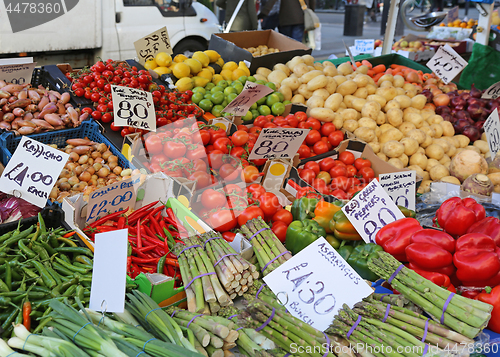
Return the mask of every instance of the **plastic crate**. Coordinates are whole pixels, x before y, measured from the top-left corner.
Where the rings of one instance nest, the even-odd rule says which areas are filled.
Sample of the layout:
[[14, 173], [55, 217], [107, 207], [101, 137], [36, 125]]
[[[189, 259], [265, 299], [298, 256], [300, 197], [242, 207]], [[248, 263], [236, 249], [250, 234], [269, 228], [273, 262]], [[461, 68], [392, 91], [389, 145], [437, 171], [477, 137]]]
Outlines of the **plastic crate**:
[[[64, 216], [64, 212], [59, 207], [55, 206], [46, 207], [41, 210], [41, 214], [45, 224], [47, 228], [55, 228], [64, 227], [67, 231], [72, 229], [65, 223]], [[0, 236], [6, 233], [17, 229], [18, 221], [15, 221], [2, 224], [0, 224]], [[38, 215], [32, 217], [21, 219], [20, 229], [24, 230], [37, 223], [38, 221]]]
[[389, 54], [380, 56], [366, 59], [374, 66], [381, 64], [384, 64], [387, 68], [392, 64], [402, 65], [416, 70], [420, 70], [424, 73], [432, 73], [431, 69], [426, 66], [420, 64], [405, 57], [398, 54]]
[[[343, 57], [335, 59], [329, 60], [323, 60], [317, 61], [315, 62], [321, 63], [326, 62], [330, 62], [337, 66], [343, 63], [350, 61], [350, 57], [346, 56], [348, 57]], [[364, 54], [362, 55], [354, 56], [354, 60], [357, 61], [367, 60], [373, 57], [369, 54]]]

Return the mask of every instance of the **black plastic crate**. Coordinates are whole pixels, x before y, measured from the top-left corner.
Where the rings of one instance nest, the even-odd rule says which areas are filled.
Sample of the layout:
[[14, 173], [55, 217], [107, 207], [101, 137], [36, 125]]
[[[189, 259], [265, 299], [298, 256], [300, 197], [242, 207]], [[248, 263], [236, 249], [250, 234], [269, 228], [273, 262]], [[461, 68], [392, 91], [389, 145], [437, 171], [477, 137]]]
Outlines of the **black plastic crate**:
[[[49, 206], [51, 207], [46, 207], [41, 210], [41, 214], [45, 224], [47, 228], [57, 228], [62, 227], [68, 230], [72, 230], [66, 223], [64, 219], [64, 213], [62, 209], [57, 206]], [[16, 230], [16, 229], [20, 221], [16, 221], [10, 222], [4, 224], [0, 224], [0, 236], [8, 232]], [[21, 219], [20, 229], [23, 230], [27, 229], [38, 222], [38, 215], [29, 218]]]

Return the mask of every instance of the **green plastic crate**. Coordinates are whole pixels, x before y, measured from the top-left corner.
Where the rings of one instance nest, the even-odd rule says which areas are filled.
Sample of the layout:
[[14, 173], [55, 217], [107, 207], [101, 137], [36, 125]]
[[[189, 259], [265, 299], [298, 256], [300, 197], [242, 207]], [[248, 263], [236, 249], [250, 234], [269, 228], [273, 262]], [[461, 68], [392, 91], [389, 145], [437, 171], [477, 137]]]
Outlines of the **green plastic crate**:
[[[330, 60], [323, 60], [317, 61], [315, 62], [322, 63], [327, 61], [332, 63], [337, 66], [343, 63], [350, 61], [350, 57], [346, 56], [348, 57], [344, 57]], [[363, 55], [354, 56], [354, 60], [357, 61], [361, 61], [365, 59], [369, 59], [373, 57], [369, 54], [365, 54]]]

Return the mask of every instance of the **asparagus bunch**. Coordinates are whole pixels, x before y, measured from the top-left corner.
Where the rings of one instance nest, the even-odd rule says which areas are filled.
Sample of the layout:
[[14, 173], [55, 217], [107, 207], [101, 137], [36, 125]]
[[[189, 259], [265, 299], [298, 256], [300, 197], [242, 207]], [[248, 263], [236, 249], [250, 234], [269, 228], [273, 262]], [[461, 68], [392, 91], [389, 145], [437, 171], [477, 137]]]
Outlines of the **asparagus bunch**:
[[259, 277], [259, 273], [254, 265], [251, 264], [235, 252], [219, 233], [213, 231], [201, 235], [200, 237], [204, 244], [206, 252], [214, 266], [215, 270], [220, 281], [231, 299], [244, 294], [253, 283], [253, 281]]
[[[409, 300], [419, 306], [438, 322], [444, 314], [444, 325], [457, 332], [469, 338], [474, 338], [486, 327], [491, 317], [491, 313], [493, 306], [482, 302], [466, 298], [459, 295], [454, 295], [449, 301], [450, 292], [445, 290], [411, 270], [403, 266], [391, 281], [391, 285]], [[387, 280], [397, 271], [401, 263], [388, 253], [384, 252], [380, 252], [378, 258], [372, 259], [368, 262], [368, 267], [375, 273]], [[444, 305], [448, 300], [448, 304], [443, 314]]]
[[240, 229], [252, 245], [259, 265], [263, 271], [261, 270], [265, 276], [292, 257], [291, 253], [286, 250], [286, 249], [262, 218], [261, 216], [248, 222]]
[[388, 304], [394, 305], [399, 307], [403, 307], [420, 314], [424, 311], [420, 307], [409, 300], [401, 294], [379, 294], [375, 293], [370, 296], [371, 299], [384, 302]]
[[205, 313], [216, 313], [220, 308], [220, 306], [227, 306], [233, 302], [230, 297], [223, 288], [216, 273], [212, 262], [204, 250], [203, 250], [200, 239], [194, 238], [184, 239], [185, 245], [178, 243], [174, 248], [174, 252], [178, 257], [179, 265], [187, 299], [188, 309], [190, 312]]

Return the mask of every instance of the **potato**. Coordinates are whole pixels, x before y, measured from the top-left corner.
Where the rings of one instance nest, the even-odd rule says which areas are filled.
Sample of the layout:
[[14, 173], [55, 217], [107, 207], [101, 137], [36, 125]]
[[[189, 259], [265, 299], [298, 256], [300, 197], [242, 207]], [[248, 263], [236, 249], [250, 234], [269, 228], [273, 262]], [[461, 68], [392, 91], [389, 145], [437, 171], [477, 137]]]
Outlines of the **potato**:
[[478, 140], [473, 143], [474, 146], [478, 147], [481, 152], [481, 153], [485, 154], [485, 153], [489, 152], [489, 146], [487, 142], [482, 140]]
[[422, 194], [429, 192], [430, 192], [430, 186], [432, 182], [431, 180], [423, 180], [420, 185], [417, 191], [417, 193]]
[[361, 98], [356, 98], [355, 96], [355, 98], [352, 102], [352, 108], [358, 111], [358, 112], [362, 112], [362, 107], [363, 109], [367, 102], [365, 99]]
[[418, 91], [416, 87], [415, 87], [411, 89], [405, 89], [405, 95], [406, 95], [411, 98], [415, 97], [418, 93]]
[[376, 94], [377, 88], [374, 84], [369, 84], [365, 87], [367, 90], [369, 95]]
[[440, 164], [444, 165], [449, 162], [451, 162], [451, 158], [446, 154], [439, 160]]
[[304, 62], [305, 63], [309, 66], [312, 66], [313, 65], [315, 60], [313, 56], [309, 55], [305, 55], [301, 56]]
[[347, 109], [347, 107], [343, 101], [340, 105], [340, 108], [343, 109]]
[[441, 124], [441, 125], [443, 128], [443, 135], [446, 136], [453, 136], [455, 135], [455, 131], [453, 126], [451, 122], [445, 121], [444, 120]]
[[390, 129], [395, 128], [392, 125], [388, 124], [382, 124], [379, 128], [381, 129], [381, 133], [382, 133]]
[[431, 124], [431, 128], [433, 129], [435, 134], [434, 133], [434, 138], [441, 138], [441, 137], [443, 133], [443, 129], [441, 125], [439, 124]]
[[366, 99], [368, 96], [368, 90], [364, 87], [358, 87], [358, 88], [354, 94], [353, 94], [354, 96], [359, 98]]
[[[359, 139], [368, 143], [373, 141], [377, 138], [376, 137], [375, 131], [366, 127], [358, 127], [358, 128], [354, 130], [354, 133]], [[344, 122], [344, 126], [345, 128], [345, 124]]]
[[362, 66], [358, 66], [358, 67], [354, 73], [367, 74], [367, 73], [369, 69], [366, 65], [360, 65]]
[[434, 181], [438, 181], [442, 178], [450, 175], [449, 170], [444, 166], [440, 164], [438, 164], [431, 169], [429, 170], [430, 178]]
[[432, 144], [433, 140], [433, 138], [426, 134], [425, 135], [425, 139], [423, 143], [419, 145], [421, 146], [421, 147], [425, 149]]
[[[453, 137], [457, 139], [458, 139], [460, 148], [464, 148], [468, 146], [470, 142], [470, 139], [466, 136], [462, 134], [460, 134]], [[486, 140], [484, 139], [483, 139], [481, 140]]]
[[379, 88], [394, 88], [393, 84], [392, 83], [392, 82], [385, 80], [387, 81], [380, 82], [380, 80], [377, 84], [379, 85]]
[[480, 139], [486, 141], [487, 141], [486, 133], [483, 132], [481, 135]]
[[305, 65], [304, 59], [300, 56], [294, 56], [286, 65], [290, 68], [292, 68], [297, 65], [301, 63], [304, 63]]
[[333, 113], [335, 114], [334, 118], [333, 123], [334, 124], [336, 129], [339, 130], [343, 127], [343, 119], [341, 115], [337, 113]]
[[319, 89], [318, 89], [313, 92], [313, 96], [317, 96], [321, 97], [324, 101], [330, 96], [329, 92], [327, 90], [323, 88]]
[[263, 76], [267, 78], [272, 71], [270, 69], [262, 67], [259, 67], [256, 72], [256, 74], [262, 75]]
[[433, 129], [429, 126], [423, 125], [420, 129], [423, 131], [432, 138], [436, 137], [435, 136], [435, 132], [434, 129]]
[[376, 120], [381, 109], [381, 105], [377, 102], [373, 101], [367, 101], [362, 108], [361, 113], [362, 117], [367, 117]]
[[297, 64], [294, 68], [293, 66], [292, 71], [294, 73], [300, 78], [304, 75], [309, 72], [309, 70], [308, 66], [304, 63], [299, 63], [301, 64]]
[[405, 85], [405, 80], [403, 76], [399, 75], [395, 75], [394, 78], [393, 83], [394, 87], [403, 87], [404, 83]]
[[420, 110], [424, 108], [424, 107], [427, 102], [427, 97], [421, 94], [417, 95], [412, 98], [411, 99], [411, 105], [412, 107]]
[[390, 158], [388, 161], [388, 163], [399, 169], [403, 169], [405, 167], [401, 161], [397, 158]]
[[385, 101], [389, 101], [395, 98], [398, 94], [396, 88], [392, 87], [387, 87], [385, 88], [381, 88], [377, 89], [376, 94], [378, 94], [382, 96], [387, 100]]
[[380, 106], [383, 107], [385, 106], [387, 102], [386, 102], [385, 98], [379, 95], [375, 94], [371, 94], [366, 97], [367, 100], [372, 101], [379, 103]]
[[342, 95], [338, 93], [333, 93], [335, 94], [332, 94], [326, 99], [324, 104], [325, 108], [331, 109], [333, 111], [337, 111], [339, 108], [343, 100], [343, 96]]
[[315, 62], [313, 65], [314, 68], [318, 70], [323, 70], [324, 68], [323, 64], [318, 62]]
[[455, 155], [456, 155], [457, 149], [454, 145], [450, 145], [449, 150], [445, 152], [445, 156], [446, 155], [451, 158], [452, 157]]
[[267, 77], [261, 75], [256, 73], [254, 76], [255, 79], [258, 80], [262, 80], [266, 82], [268, 81], [267, 78]]
[[406, 167], [410, 170], [416, 171], [416, 175], [423, 177], [425, 172], [420, 166], [416, 165], [413, 165]]
[[409, 161], [409, 157], [405, 154], [404, 153], [399, 157], [397, 158], [403, 163], [403, 167], [406, 167], [408, 165]]
[[394, 108], [392, 108], [387, 111], [387, 119], [388, 123], [396, 127], [400, 126], [403, 122], [403, 113], [400, 109]]
[[400, 142], [404, 145], [405, 149], [404, 152], [407, 156], [411, 156], [416, 153], [419, 147], [419, 144], [415, 139], [407, 137], [405, 137], [400, 140]]
[[341, 64], [337, 67], [338, 72], [343, 75], [347, 75], [353, 73], [353, 70], [351, 65], [350, 62], [345, 62]]
[[285, 65], [281, 63], [277, 63], [279, 64], [274, 65], [273, 70], [280, 70], [284, 72], [287, 76], [287, 77], [290, 76], [291, 72], [291, 70]]
[[421, 153], [425, 155], [425, 149], [421, 147], [418, 148], [416, 153]]
[[429, 122], [431, 124], [439, 124], [443, 122], [443, 120], [442, 116], [434, 114], [427, 118], [427, 122]]
[[[321, 70], [313, 70], [306, 73], [305, 73], [301, 76], [300, 77], [300, 82], [304, 84], [306, 84], [315, 78], [319, 76], [321, 76], [323, 80], [323, 82], [325, 82], [323, 86], [326, 85], [326, 78]], [[315, 88], [313, 89], [317, 89], [319, 88]]]
[[331, 122], [333, 121], [335, 117], [334, 113], [331, 109], [325, 108], [314, 108], [310, 110], [310, 116], [317, 119], [322, 122]]
[[373, 142], [368, 142], [368, 145], [371, 147], [375, 154], [379, 153], [381, 149], [381, 145], [377, 142], [375, 142], [371, 141]]
[[434, 123], [434, 121], [431, 122], [430, 119], [436, 115], [433, 109], [427, 108], [423, 108], [425, 109], [420, 110], [420, 114], [423, 116], [424, 120], [428, 121], [430, 125]]
[[378, 125], [382, 125], [386, 123], [387, 119], [385, 112], [379, 111], [378, 116], [376, 120], [376, 122]]
[[341, 84], [347, 81], [348, 80], [345, 76], [341, 75], [336, 75], [338, 76], [334, 76], [333, 78], [335, 81], [337, 85], [337, 87]]
[[275, 83], [281, 83], [284, 79], [288, 78], [288, 75], [284, 72], [280, 70], [273, 70], [268, 76], [268, 81]]
[[417, 129], [421, 128], [423, 126], [423, 122], [424, 122], [423, 118], [420, 114], [414, 113], [408, 113], [407, 115], [403, 114], [403, 120], [409, 122], [413, 123]]
[[385, 105], [383, 109], [386, 113], [391, 109], [395, 108], [396, 109], [401, 109], [400, 103], [394, 100], [389, 100], [386, 105]]
[[313, 92], [308, 90], [306, 84], [301, 84], [298, 89], [298, 93], [303, 95], [305, 97], [303, 98], [309, 99], [313, 94]]
[[287, 86], [293, 91], [297, 90], [301, 84], [298, 78], [294, 77], [291, 77], [284, 79], [281, 83], [282, 86]]
[[354, 81], [350, 80], [348, 80], [344, 82], [337, 87], [337, 93], [339, 93], [344, 96], [351, 94], [353, 94], [357, 89], [357, 85]]
[[424, 142], [426, 138], [426, 134], [422, 130], [416, 129], [414, 129], [409, 131], [404, 135], [407, 137], [415, 139], [419, 144], [420, 145]]
[[284, 100], [288, 100], [290, 101], [292, 99], [293, 95], [291, 88], [286, 85], [284, 85], [282, 84], [279, 89], [279, 92], [283, 94]]
[[402, 135], [407, 136], [406, 134], [410, 131], [416, 129], [415, 125], [412, 123], [408, 122], [404, 122], [397, 128], [404, 134]]
[[378, 138], [381, 134], [382, 133], [379, 126], [377, 126], [374, 130], [376, 135], [376, 139], [375, 137], [374, 141], [378, 142]]
[[440, 182], [444, 182], [459, 185], [461, 185], [461, 182], [456, 177], [452, 176], [447, 176], [443, 177], [438, 180]]
[[293, 103], [305, 104], [306, 101], [305, 100], [304, 96], [300, 94], [295, 94], [290, 101]]
[[353, 81], [357, 84], [358, 88], [366, 87], [370, 82], [370, 78], [368, 75], [364, 74], [358, 74], [354, 77]]
[[359, 127], [366, 127], [370, 129], [374, 130], [377, 128], [377, 124], [374, 120], [370, 118], [362, 117], [362, 118], [358, 120], [358, 123]]
[[380, 152], [376, 154], [378, 157], [387, 162], [388, 160], [387, 156], [384, 154]]
[[426, 170], [429, 171], [433, 168], [431, 167], [437, 166], [435, 165], [440, 165], [439, 161], [435, 159], [431, 158], [429, 158], [427, 162]]
[[344, 119], [343, 127], [348, 131], [353, 132], [359, 127], [358, 122], [357, 120], [349, 119], [345, 120]]
[[398, 129], [394, 128], [393, 128], [382, 133], [379, 138], [379, 142], [382, 144], [392, 140], [398, 141], [402, 139], [403, 138], [403, 134]]
[[383, 76], [379, 78], [378, 83], [379, 84], [385, 81], [388, 81], [392, 83], [394, 80], [394, 76], [391, 74], [384, 74]]
[[358, 119], [358, 113], [356, 110], [352, 109], [348, 108], [350, 109], [345, 109], [341, 114], [344, 121], [344, 122], [347, 120], [353, 120], [357, 121]]
[[314, 95], [307, 100], [306, 105], [310, 108], [323, 108], [324, 104], [324, 99], [318, 96], [314, 96]]
[[328, 91], [330, 95], [336, 93], [337, 83], [333, 77], [331, 77], [327, 76], [327, 83], [324, 89]]
[[411, 106], [411, 98], [405, 95], [399, 95], [394, 98], [400, 105], [400, 108], [403, 109], [407, 108]]
[[399, 142], [394, 140], [392, 140], [385, 142], [382, 146], [382, 152], [388, 157], [392, 158], [396, 158], [402, 155], [403, 154], [405, 149], [403, 144]]
[[428, 159], [426, 155], [421, 153], [417, 153], [419, 152], [416, 153], [410, 157], [410, 162], [409, 160], [410, 165], [415, 165], [419, 166], [422, 170], [426, 170]]
[[[313, 91], [325, 87], [327, 83], [328, 82], [327, 77], [322, 74], [321, 74], [314, 77], [310, 80], [304, 83], [307, 83], [307, 89]], [[302, 78], [307, 76], [307, 74], [301, 77], [302, 82]], [[311, 73], [313, 72], [308, 72]]]
[[353, 101], [357, 98], [352, 95], [347, 95], [345, 96], [343, 101], [347, 108], [353, 108]]
[[334, 63], [328, 60], [327, 60], [323, 62], [324, 69], [325, 68], [328, 66], [334, 66], [335, 68], [335, 65], [333, 64]]
[[[339, 74], [336, 67], [335, 67], [332, 62], [332, 65], [325, 66], [323, 70], [323, 73], [327, 76], [333, 77], [338, 75]], [[329, 63], [331, 63], [330, 61]]]

